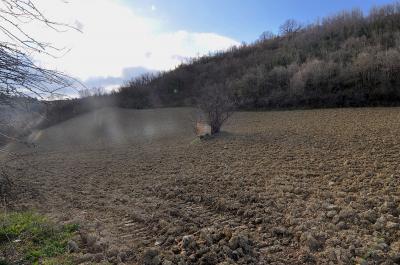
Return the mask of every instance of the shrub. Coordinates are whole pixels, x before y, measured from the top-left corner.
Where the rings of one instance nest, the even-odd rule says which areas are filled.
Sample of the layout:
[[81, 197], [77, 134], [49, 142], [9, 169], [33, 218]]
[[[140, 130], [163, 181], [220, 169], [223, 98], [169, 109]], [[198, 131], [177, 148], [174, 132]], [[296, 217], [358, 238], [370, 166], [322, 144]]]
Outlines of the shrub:
[[211, 128], [211, 134], [215, 134], [219, 133], [223, 124], [232, 114], [234, 110], [235, 106], [233, 99], [226, 87], [219, 85], [213, 84], [207, 86], [203, 88], [201, 96], [198, 101], [198, 105], [201, 110], [204, 114], [207, 121]]

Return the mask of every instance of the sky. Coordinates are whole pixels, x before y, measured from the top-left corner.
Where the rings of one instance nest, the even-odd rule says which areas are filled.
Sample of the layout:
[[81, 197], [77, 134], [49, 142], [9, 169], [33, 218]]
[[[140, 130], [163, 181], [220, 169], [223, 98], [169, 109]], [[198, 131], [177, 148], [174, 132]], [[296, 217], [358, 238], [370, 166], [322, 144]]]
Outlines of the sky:
[[[133, 8], [139, 8], [144, 15], [153, 16], [161, 20], [164, 26], [170, 30], [186, 29], [190, 31], [205, 32], [214, 32], [234, 39], [240, 42], [251, 42], [258, 38], [262, 32], [267, 30], [277, 33], [280, 25], [287, 19], [294, 19], [304, 23], [312, 23], [318, 18], [322, 18], [339, 12], [345, 10], [349, 10], [355, 8], [359, 8], [366, 13], [374, 6], [378, 6], [394, 2], [394, 0], [293, 0], [192, 0], [138, 0], [134, 1], [128, 0], [123, 1]], [[155, 12], [151, 12], [145, 8], [150, 5], [156, 7]]]
[[304, 0], [273, 0], [130, 0], [36, 0], [37, 6], [50, 19], [70, 24], [82, 31], [70, 30], [60, 33], [33, 24], [25, 25], [26, 29], [36, 38], [49, 41], [57, 47], [64, 47], [70, 51], [55, 58], [44, 55], [34, 55], [38, 63], [42, 66], [57, 69], [81, 80], [89, 87], [104, 87], [109, 90], [114, 89], [127, 80], [149, 71], [163, 71], [173, 69], [188, 58], [200, 56], [218, 50], [223, 50], [243, 42], [250, 43], [257, 39], [263, 31], [278, 32], [279, 27], [286, 19], [295, 19], [306, 24], [341, 11], [360, 7], [366, 14], [371, 7], [394, 2], [385, 0], [326, 0], [322, 1]]

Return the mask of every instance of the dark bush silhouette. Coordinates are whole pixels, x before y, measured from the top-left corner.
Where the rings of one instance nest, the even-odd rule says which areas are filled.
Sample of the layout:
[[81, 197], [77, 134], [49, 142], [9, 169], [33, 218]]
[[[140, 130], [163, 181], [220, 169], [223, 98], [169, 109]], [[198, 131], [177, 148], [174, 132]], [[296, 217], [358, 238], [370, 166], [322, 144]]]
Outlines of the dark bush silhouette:
[[201, 91], [201, 95], [198, 100], [198, 106], [204, 115], [207, 123], [211, 126], [211, 134], [216, 134], [220, 132], [221, 128], [224, 123], [233, 113], [235, 106], [232, 96], [228, 88], [220, 84], [212, 84], [204, 87]]

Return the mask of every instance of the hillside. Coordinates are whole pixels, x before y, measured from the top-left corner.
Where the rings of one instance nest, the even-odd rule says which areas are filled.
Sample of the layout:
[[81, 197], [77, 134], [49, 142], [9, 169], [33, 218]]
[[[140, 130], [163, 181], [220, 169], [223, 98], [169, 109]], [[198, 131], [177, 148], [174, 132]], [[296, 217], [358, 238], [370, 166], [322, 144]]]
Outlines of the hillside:
[[229, 91], [242, 108], [252, 109], [263, 108], [287, 108], [353, 106], [398, 105], [400, 101], [400, 92], [398, 88], [400, 83], [400, 3], [394, 4], [372, 9], [367, 16], [359, 10], [353, 10], [322, 19], [312, 24], [303, 26], [292, 20], [288, 20], [281, 28], [281, 32], [277, 36], [267, 33], [252, 44], [233, 47], [225, 52], [218, 52], [208, 56], [194, 59], [178, 67], [174, 70], [156, 75], [145, 76], [130, 82], [121, 88], [120, 92], [114, 95], [119, 106], [130, 108], [144, 108], [154, 106], [172, 106], [193, 105], [204, 87], [214, 84], [221, 84]]

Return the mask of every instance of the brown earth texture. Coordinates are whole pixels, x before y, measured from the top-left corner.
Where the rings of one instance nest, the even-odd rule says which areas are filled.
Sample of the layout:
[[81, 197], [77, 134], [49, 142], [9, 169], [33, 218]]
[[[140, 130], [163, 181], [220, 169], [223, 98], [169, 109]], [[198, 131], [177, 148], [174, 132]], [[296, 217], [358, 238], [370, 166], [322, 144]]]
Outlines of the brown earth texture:
[[81, 230], [74, 240], [77, 246], [74, 255], [77, 264], [144, 264], [148, 265], [195, 264], [400, 264], [400, 108], [389, 108], [254, 112], [237, 112], [217, 137], [201, 140], [194, 137], [190, 109], [173, 109], [143, 110], [107, 109], [84, 115], [31, 135], [29, 140], [36, 144], [31, 146], [16, 144], [6, 147], [0, 154], [1, 163], [6, 161], [17, 191], [13, 203], [14, 209], [35, 209], [62, 223], [80, 223]]

